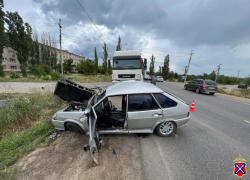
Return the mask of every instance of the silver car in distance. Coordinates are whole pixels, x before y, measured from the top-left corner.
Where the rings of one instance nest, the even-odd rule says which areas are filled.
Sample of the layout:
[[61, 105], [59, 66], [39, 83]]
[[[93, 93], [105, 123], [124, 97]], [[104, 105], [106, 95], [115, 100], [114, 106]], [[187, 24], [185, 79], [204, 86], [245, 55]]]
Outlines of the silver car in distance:
[[125, 81], [114, 84], [108, 87], [106, 91], [103, 91], [100, 87], [92, 88], [87, 88], [65, 78], [60, 78], [55, 88], [54, 95], [69, 103], [67, 107], [55, 113], [51, 121], [57, 130], [67, 130], [89, 135], [89, 144], [84, 146], [84, 150], [90, 150], [91, 155], [96, 163], [98, 163], [97, 157], [101, 147], [102, 141], [99, 134], [117, 134], [140, 133], [152, 133], [155, 131], [160, 136], [169, 136], [176, 132], [176, 129], [182, 127], [190, 120], [189, 111], [189, 106], [182, 100], [170, 94], [163, 91], [156, 86], [149, 83], [138, 81]]

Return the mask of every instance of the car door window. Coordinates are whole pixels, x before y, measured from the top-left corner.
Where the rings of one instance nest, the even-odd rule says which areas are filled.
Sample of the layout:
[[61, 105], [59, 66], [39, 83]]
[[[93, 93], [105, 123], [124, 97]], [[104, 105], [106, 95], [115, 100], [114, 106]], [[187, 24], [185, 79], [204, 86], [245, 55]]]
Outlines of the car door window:
[[195, 84], [199, 84], [199, 80], [195, 80], [194, 82]]
[[156, 99], [162, 108], [168, 108], [175, 107], [177, 106], [177, 102], [176, 102], [173, 100], [167, 97], [162, 94], [153, 94]]
[[128, 98], [128, 111], [143, 111], [159, 109], [159, 107], [157, 103], [155, 101], [151, 95], [152, 94], [141, 94], [139, 95], [129, 95]]

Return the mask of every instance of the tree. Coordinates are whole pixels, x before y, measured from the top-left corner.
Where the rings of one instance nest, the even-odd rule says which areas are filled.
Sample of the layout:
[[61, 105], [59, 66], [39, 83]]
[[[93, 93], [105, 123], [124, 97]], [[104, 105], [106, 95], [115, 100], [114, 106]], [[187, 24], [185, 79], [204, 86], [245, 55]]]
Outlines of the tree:
[[104, 54], [103, 61], [104, 73], [106, 77], [107, 71], [107, 65], [108, 51], [107, 47], [105, 42], [104, 41], [103, 51], [104, 49], [103, 56]]
[[98, 70], [98, 59], [96, 47], [95, 46], [95, 51], [94, 49], [95, 55], [95, 60], [94, 58], [95, 64], [95, 72], [97, 76]]
[[247, 85], [250, 86], [250, 74], [249, 77], [245, 78], [247, 79], [245, 80]]
[[162, 70], [162, 75], [165, 81], [168, 77], [169, 75], [169, 63], [170, 59], [169, 61], [169, 55], [167, 55], [166, 57], [165, 55], [164, 64]]
[[121, 40], [120, 35], [118, 39], [118, 44], [116, 50], [117, 51], [121, 51]]
[[216, 78], [216, 74], [215, 71], [212, 71], [208, 76], [207, 74], [207, 79], [213, 80], [213, 82]]
[[8, 27], [7, 34], [9, 39], [9, 43], [10, 47], [16, 51], [18, 60], [21, 66], [21, 70], [23, 77], [27, 77], [26, 69], [29, 56], [31, 50], [33, 45], [32, 46], [33, 42], [31, 37], [32, 33], [32, 29], [30, 25], [28, 23], [24, 23], [22, 19], [19, 15], [18, 12], [13, 13], [7, 11], [6, 20], [7, 25], [8, 23]]
[[87, 75], [94, 74], [95, 72], [95, 63], [94, 61], [90, 59], [86, 59], [86, 61], [81, 61], [77, 66], [77, 71], [80, 73]]
[[0, 0], [0, 75], [2, 78], [5, 74], [3, 70], [2, 62], [3, 56], [2, 57], [4, 47], [6, 46], [7, 42], [7, 38], [5, 33], [4, 22], [4, 18], [5, 14], [3, 10], [1, 9], [4, 8], [4, 1], [2, 0]]
[[159, 74], [161, 77], [162, 73], [162, 66], [159, 66]]
[[72, 69], [76, 66], [73, 64], [73, 59], [66, 59], [68, 60], [64, 60], [63, 67], [63, 71], [67, 73], [68, 72], [70, 73], [74, 70]]
[[155, 57], [152, 53], [152, 57], [149, 59], [151, 59], [150, 68], [150, 74], [154, 75], [154, 67], [155, 61]]

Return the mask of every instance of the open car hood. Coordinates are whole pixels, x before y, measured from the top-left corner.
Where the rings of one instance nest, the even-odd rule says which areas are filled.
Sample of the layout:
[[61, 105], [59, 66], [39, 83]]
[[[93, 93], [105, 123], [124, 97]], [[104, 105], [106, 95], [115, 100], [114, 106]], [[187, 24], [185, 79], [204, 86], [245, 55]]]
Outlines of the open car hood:
[[78, 101], [79, 102], [85, 100], [87, 100], [95, 94], [96, 94], [96, 91], [92, 89], [88, 88], [85, 87], [69, 80], [63, 77], [61, 77], [58, 81], [54, 91], [54, 95], [58, 96], [61, 99], [68, 102], [74, 101]]

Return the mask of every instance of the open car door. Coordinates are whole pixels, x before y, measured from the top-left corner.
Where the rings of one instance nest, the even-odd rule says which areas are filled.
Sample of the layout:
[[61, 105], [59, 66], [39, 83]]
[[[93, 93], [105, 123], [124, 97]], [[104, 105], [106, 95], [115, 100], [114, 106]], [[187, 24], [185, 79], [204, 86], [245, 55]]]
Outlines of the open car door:
[[95, 163], [98, 164], [98, 160], [99, 150], [101, 149], [102, 139], [101, 141], [100, 137], [97, 125], [96, 126], [97, 116], [93, 107], [91, 109], [89, 120], [89, 147], [90, 153]]

